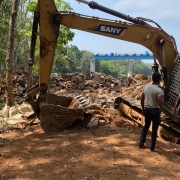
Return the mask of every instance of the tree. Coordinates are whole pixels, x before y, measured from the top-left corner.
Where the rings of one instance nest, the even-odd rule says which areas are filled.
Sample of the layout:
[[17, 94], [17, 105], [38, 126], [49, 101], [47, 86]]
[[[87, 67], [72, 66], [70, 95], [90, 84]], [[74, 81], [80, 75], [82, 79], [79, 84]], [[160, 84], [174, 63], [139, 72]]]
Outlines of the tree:
[[90, 61], [93, 57], [93, 53], [92, 53], [88, 51], [83, 51], [82, 54], [81, 62], [81, 66], [82, 72], [86, 73], [90, 73]]
[[117, 66], [111, 61], [104, 61], [100, 62], [100, 72], [101, 72], [107, 75], [112, 75], [114, 77], [118, 77], [119, 70], [119, 66]]
[[65, 46], [66, 51], [66, 55], [62, 55], [62, 54], [60, 55], [61, 54], [60, 53], [57, 49], [56, 56], [59, 52], [59, 56], [60, 56], [61, 56], [61, 59], [62, 60], [57, 60], [57, 57], [55, 57], [55, 60], [53, 70], [57, 72], [65, 73], [76, 72], [76, 71], [80, 65], [81, 53], [81, 52], [78, 48], [77, 46], [71, 45], [69, 46]]
[[[98, 64], [98, 68], [96, 67], [96, 71], [99, 71], [107, 75], [111, 75], [116, 78], [119, 77], [126, 77], [127, 75], [127, 70], [128, 62], [127, 60], [113, 61], [109, 61], [106, 60], [102, 61], [98, 61], [96, 64], [97, 67]], [[150, 65], [146, 64], [145, 64], [140, 60], [135, 60], [137, 61], [133, 61], [133, 73], [138, 74], [150, 75], [152, 73], [152, 69]]]
[[18, 12], [17, 21], [16, 25], [15, 38], [15, 47], [16, 47], [14, 51], [14, 69], [19, 68], [17, 67], [22, 66], [26, 68], [28, 67], [28, 63], [30, 48], [30, 41], [31, 33], [32, 19], [29, 15], [27, 9], [26, 11], [26, 7], [28, 0], [21, 0], [19, 1]]
[[7, 46], [8, 29], [8, 25], [9, 25], [8, 23], [10, 18], [11, 8], [11, 1], [9, 0], [4, 0], [0, 1], [0, 13], [1, 11], [0, 16], [0, 43], [1, 41], [0, 46], [0, 73], [2, 73], [2, 67], [5, 68], [5, 62]]
[[[65, 26], [61, 26], [60, 30], [59, 31], [60, 36], [59, 36], [57, 41], [56, 50], [54, 58], [54, 69], [59, 69], [55, 66], [60, 66], [60, 65], [65, 63], [67, 54], [67, 50], [66, 45], [73, 39], [74, 35], [74, 34], [69, 28]], [[55, 2], [56, 6], [59, 11], [71, 11], [73, 10], [70, 5], [70, 4], [66, 2], [63, 0], [56, 0]], [[38, 74], [39, 68], [38, 62], [39, 56], [38, 57], [39, 52], [39, 48], [36, 48], [35, 57], [34, 73], [37, 74]], [[27, 3], [26, 10], [29, 12], [33, 12], [37, 4], [37, 0], [32, 0], [31, 2]], [[36, 44], [39, 45], [38, 38]]]
[[152, 73], [152, 67], [148, 64], [143, 63], [141, 60], [135, 60], [137, 61], [133, 61], [133, 73], [138, 74], [143, 74], [147, 76], [147, 75], [151, 75]]
[[6, 79], [6, 102], [7, 106], [14, 106], [15, 103], [14, 102], [13, 85], [13, 73], [12, 64], [13, 60], [14, 42], [14, 36], [17, 13], [18, 5], [19, 0], [12, 0], [12, 9], [9, 24], [9, 29], [7, 45], [6, 62], [6, 72], [7, 70]]

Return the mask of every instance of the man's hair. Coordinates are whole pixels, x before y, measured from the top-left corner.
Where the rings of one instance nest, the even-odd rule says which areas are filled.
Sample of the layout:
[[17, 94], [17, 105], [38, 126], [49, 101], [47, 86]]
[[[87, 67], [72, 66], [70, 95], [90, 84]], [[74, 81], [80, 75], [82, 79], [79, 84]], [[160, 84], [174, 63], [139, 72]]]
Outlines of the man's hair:
[[152, 79], [154, 83], [156, 83], [161, 80], [161, 74], [157, 72], [154, 72], [152, 75]]

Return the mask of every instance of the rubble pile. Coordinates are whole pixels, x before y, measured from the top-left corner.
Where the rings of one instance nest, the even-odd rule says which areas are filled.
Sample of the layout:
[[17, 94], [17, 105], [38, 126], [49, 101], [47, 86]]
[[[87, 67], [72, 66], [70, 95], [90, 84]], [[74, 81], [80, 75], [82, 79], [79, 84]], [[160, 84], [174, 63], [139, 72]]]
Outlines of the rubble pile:
[[113, 107], [114, 99], [121, 94], [122, 95], [129, 96], [130, 98], [134, 98], [138, 100], [139, 100], [143, 86], [151, 81], [151, 77], [147, 77], [142, 74], [135, 75], [134, 77], [130, 78], [124, 78], [118, 79], [114, 78], [111, 76], [107, 76], [101, 73], [94, 72], [92, 75], [81, 73], [65, 74], [57, 77], [53, 77], [51, 80], [50, 85], [50, 92], [59, 95], [69, 95], [73, 96], [77, 95], [82, 94], [87, 98], [89, 99], [90, 103], [95, 103], [95, 104], [105, 108], [109, 108]]
[[[13, 85], [14, 89], [13, 90], [16, 103], [17, 102], [22, 103], [24, 101], [23, 96], [26, 91], [27, 81], [28, 75], [26, 71], [25, 71], [23, 67], [21, 67], [15, 71], [17, 72], [15, 74], [14, 72], [13, 79]], [[6, 96], [5, 92], [6, 84], [6, 75], [4, 75], [0, 74], [0, 102], [5, 102]]]
[[[90, 75], [90, 74], [81, 73], [63, 74], [59, 76], [52, 76], [49, 87], [50, 88], [50, 92], [59, 95], [74, 96], [82, 94], [87, 98], [89, 98], [90, 103], [96, 103], [97, 105], [101, 105], [107, 108], [113, 107], [114, 98], [121, 94], [134, 98], [139, 99], [143, 85], [151, 81], [151, 77], [147, 77], [142, 74], [135, 75], [133, 78], [124, 78], [116, 79], [111, 76], [107, 76], [101, 73], [95, 72]], [[28, 75], [24, 71], [23, 66], [16, 71], [13, 78], [15, 101], [20, 104], [24, 101], [23, 97], [26, 91], [27, 83], [27, 79]], [[0, 75], [0, 102], [5, 102], [5, 91], [6, 81], [5, 76]], [[33, 76], [33, 85], [38, 84], [39, 76]]]
[[[83, 95], [87, 99], [87, 103], [91, 105], [91, 109], [86, 112], [91, 113], [92, 117], [87, 125], [88, 128], [93, 127], [99, 125], [104, 125], [108, 123], [113, 121], [113, 117], [107, 112], [107, 109], [113, 110], [114, 106], [114, 99], [120, 95], [125, 95], [135, 99], [139, 101], [143, 86], [151, 81], [151, 77], [147, 77], [142, 74], [138, 74], [131, 78], [122, 78], [116, 79], [111, 76], [107, 76], [101, 73], [95, 72], [91, 74], [80, 73], [64, 74], [58, 76], [53, 74], [49, 86], [49, 92], [58, 95], [71, 96], [76, 97], [74, 96]], [[31, 124], [28, 122], [33, 122], [38, 119], [34, 115], [33, 111], [25, 101], [23, 97], [26, 91], [27, 81], [27, 74], [21, 66], [14, 75], [13, 81], [14, 83], [14, 92], [15, 100], [17, 103], [17, 109], [9, 110], [9, 114], [3, 115], [6, 116], [1, 118], [5, 118], [6, 122], [11, 122], [11, 124], [15, 123], [20, 122], [20, 126], [23, 124]], [[1, 102], [5, 101], [5, 77], [0, 76], [0, 98]], [[39, 76], [33, 76], [33, 85], [37, 84], [39, 80]], [[24, 110], [19, 110], [22, 105]]]

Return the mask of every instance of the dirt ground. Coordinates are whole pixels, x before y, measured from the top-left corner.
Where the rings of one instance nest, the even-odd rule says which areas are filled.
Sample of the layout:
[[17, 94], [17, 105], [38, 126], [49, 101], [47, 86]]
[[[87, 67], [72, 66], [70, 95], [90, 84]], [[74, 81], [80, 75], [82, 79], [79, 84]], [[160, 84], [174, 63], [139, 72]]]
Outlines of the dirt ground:
[[30, 127], [20, 130], [12, 130], [6, 133], [0, 134], [0, 179], [9, 180], [86, 180], [84, 179], [92, 180], [96, 179], [103, 180], [170, 180], [180, 180], [180, 155], [179, 151], [180, 145], [174, 144], [166, 141], [158, 137], [157, 141], [157, 152], [150, 152], [148, 147], [150, 143], [150, 131], [146, 143], [147, 149], [139, 149], [137, 144], [141, 130], [141, 128], [136, 126], [130, 121], [126, 119], [113, 110], [112, 112], [116, 122], [103, 126], [99, 126], [96, 128], [90, 129], [86, 129], [87, 121], [77, 121], [70, 127], [57, 133], [46, 133], [41, 129], [40, 125]]

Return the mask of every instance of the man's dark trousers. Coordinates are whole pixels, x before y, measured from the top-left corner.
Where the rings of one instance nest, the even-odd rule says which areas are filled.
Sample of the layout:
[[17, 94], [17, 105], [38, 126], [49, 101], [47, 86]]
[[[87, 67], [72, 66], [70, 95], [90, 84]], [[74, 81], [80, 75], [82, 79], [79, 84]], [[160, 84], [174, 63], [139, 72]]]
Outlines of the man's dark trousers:
[[147, 133], [149, 129], [151, 122], [152, 120], [152, 130], [151, 141], [151, 145], [150, 149], [153, 150], [155, 149], [155, 147], [157, 135], [158, 128], [160, 124], [160, 112], [161, 114], [160, 108], [145, 108], [145, 126], [144, 126], [140, 137], [140, 141], [139, 146], [143, 146], [145, 142]]

